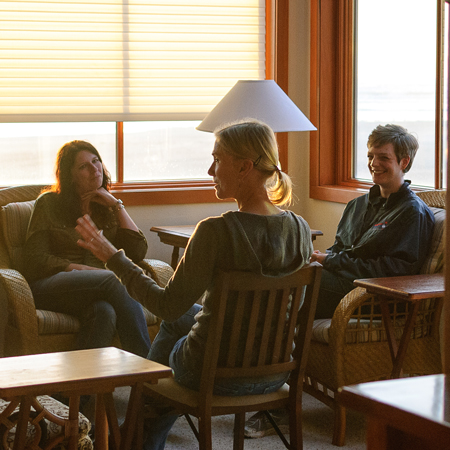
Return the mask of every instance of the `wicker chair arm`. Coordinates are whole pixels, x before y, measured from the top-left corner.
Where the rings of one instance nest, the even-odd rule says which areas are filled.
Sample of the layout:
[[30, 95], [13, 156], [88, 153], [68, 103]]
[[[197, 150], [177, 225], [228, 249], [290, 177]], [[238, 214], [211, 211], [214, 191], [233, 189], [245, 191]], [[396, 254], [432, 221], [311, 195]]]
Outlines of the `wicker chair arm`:
[[174, 272], [173, 268], [168, 264], [162, 261], [153, 259], [145, 259], [138, 264], [143, 269], [145, 273], [153, 279], [161, 287], [165, 287], [169, 280], [172, 276]]
[[365, 288], [356, 287], [341, 299], [341, 300], [335, 311], [330, 325], [329, 338], [330, 345], [336, 347], [345, 345], [346, 333], [349, 320], [355, 312], [356, 309], [373, 297], [373, 295], [367, 293]]
[[20, 349], [21, 354], [27, 354], [38, 353], [39, 343], [37, 315], [34, 300], [29, 286], [26, 280], [18, 271], [11, 269], [0, 269], [0, 282], [6, 294], [8, 302], [8, 329], [14, 330], [14, 334], [20, 341], [19, 345], [15, 345]]

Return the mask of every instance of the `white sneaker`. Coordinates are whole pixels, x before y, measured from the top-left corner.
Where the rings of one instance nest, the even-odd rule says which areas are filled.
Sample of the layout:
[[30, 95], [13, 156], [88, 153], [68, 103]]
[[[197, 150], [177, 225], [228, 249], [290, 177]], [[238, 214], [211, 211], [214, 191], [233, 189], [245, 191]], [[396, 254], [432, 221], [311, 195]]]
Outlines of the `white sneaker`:
[[[249, 418], [245, 423], [244, 436], [248, 438], [261, 438], [265, 436], [278, 434], [262, 410]], [[286, 410], [275, 410], [269, 412], [282, 433], [285, 434], [289, 433], [289, 418]]]

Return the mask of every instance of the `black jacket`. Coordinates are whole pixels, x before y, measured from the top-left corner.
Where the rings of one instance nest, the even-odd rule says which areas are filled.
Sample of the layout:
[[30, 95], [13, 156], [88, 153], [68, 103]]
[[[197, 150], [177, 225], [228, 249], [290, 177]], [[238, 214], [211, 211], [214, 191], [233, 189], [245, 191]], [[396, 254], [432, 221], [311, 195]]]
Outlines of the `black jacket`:
[[352, 281], [356, 279], [417, 274], [420, 270], [428, 252], [434, 226], [434, 215], [427, 205], [410, 190], [409, 182], [405, 182], [398, 192], [391, 194], [385, 203], [380, 194], [380, 189], [378, 185], [373, 186], [368, 194], [357, 198], [349, 202], [346, 207], [339, 223], [334, 245], [327, 250], [328, 254], [323, 264], [324, 268]]

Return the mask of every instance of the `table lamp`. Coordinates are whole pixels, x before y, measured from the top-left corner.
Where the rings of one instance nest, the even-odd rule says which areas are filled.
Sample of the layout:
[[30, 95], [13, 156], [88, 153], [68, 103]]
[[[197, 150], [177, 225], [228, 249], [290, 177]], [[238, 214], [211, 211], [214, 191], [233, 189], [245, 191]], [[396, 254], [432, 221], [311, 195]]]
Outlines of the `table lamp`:
[[258, 119], [271, 127], [274, 132], [305, 131], [317, 130], [309, 120], [278, 85], [274, 80], [240, 80], [234, 86], [196, 128], [201, 131], [213, 132], [220, 125], [248, 118]]

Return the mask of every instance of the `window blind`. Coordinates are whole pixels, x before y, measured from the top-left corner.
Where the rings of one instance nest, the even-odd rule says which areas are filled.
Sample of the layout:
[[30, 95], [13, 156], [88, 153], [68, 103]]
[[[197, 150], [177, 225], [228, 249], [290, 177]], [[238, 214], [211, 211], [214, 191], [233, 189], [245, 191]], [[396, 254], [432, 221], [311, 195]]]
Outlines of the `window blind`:
[[265, 79], [265, 0], [158, 0], [46, 0], [0, 1], [0, 122], [176, 120], [202, 120], [239, 79]]

